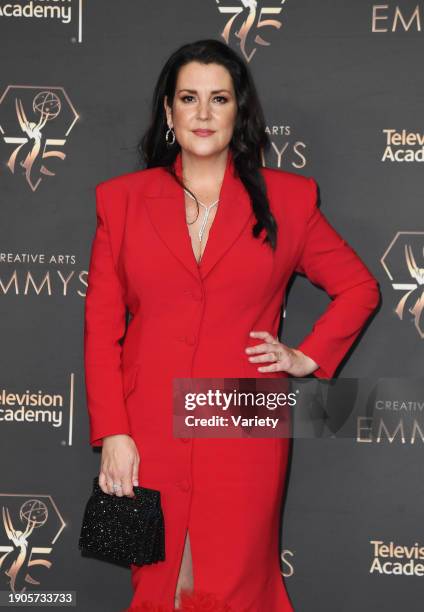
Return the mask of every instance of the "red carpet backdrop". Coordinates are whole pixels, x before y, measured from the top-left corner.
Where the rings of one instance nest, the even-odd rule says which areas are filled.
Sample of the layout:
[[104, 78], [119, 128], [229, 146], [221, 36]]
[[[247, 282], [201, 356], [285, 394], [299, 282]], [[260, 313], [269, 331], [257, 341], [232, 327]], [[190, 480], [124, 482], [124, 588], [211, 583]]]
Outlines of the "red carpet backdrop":
[[[96, 224], [94, 186], [112, 176], [137, 170], [136, 144], [147, 123], [153, 85], [167, 56], [181, 44], [203, 38], [218, 38], [239, 52], [249, 64], [261, 95], [272, 145], [263, 162], [267, 166], [314, 177], [320, 188], [321, 210], [358, 253], [379, 280], [383, 301], [337, 373], [339, 378], [368, 379], [368, 391], [354, 437], [327, 436], [294, 440], [281, 527], [281, 572], [296, 611], [334, 612], [422, 610], [424, 561], [423, 516], [423, 448], [424, 248], [423, 183], [424, 141], [423, 112], [424, 82], [422, 76], [424, 4], [405, 0], [401, 2], [282, 0], [136, 0], [0, 0], [0, 184], [0, 296], [1, 318], [0, 423], [1, 446], [0, 591], [4, 593], [72, 591], [78, 612], [116, 612], [130, 602], [131, 590], [129, 570], [80, 556], [77, 543], [84, 506], [99, 468], [100, 453], [89, 446], [83, 370], [83, 316], [90, 248]], [[302, 276], [296, 276], [286, 297], [281, 340], [296, 347], [331, 299]]]

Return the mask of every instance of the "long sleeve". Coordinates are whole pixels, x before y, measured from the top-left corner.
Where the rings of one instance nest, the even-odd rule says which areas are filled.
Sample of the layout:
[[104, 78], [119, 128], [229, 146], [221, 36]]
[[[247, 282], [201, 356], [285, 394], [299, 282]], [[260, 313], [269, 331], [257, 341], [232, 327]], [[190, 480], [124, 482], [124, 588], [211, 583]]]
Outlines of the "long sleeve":
[[85, 301], [84, 344], [84, 360], [86, 395], [90, 426], [90, 445], [95, 446], [102, 446], [104, 436], [122, 433], [131, 434], [124, 400], [121, 367], [121, 346], [119, 341], [125, 333], [126, 310], [121, 283], [118, 277], [113, 260], [106, 216], [104, 209], [102, 183], [96, 186], [96, 203], [97, 225], [91, 249], [88, 277], [88, 284]]
[[319, 378], [331, 378], [342, 359], [360, 332], [366, 321], [379, 304], [380, 298], [379, 284], [366, 266], [353, 249], [330, 224], [317, 206], [317, 184], [313, 178], [309, 178], [311, 212], [308, 219], [303, 248], [295, 271], [305, 275], [308, 279], [325, 290], [332, 299], [324, 312], [313, 326], [311, 331], [296, 348], [313, 359], [320, 367], [312, 373]]

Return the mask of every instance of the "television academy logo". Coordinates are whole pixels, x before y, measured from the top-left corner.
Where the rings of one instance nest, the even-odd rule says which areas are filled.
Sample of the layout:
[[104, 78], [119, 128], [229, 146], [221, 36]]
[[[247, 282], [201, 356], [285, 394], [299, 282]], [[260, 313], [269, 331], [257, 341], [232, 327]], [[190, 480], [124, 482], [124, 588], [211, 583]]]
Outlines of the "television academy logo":
[[[221, 34], [228, 46], [233, 38], [238, 39], [237, 43], [246, 61], [250, 62], [257, 49], [255, 45], [270, 46], [270, 42], [265, 39], [266, 33], [268, 28], [280, 29], [282, 25], [281, 17], [282, 7], [286, 0], [267, 0], [263, 3], [256, 0], [238, 0], [238, 2], [227, 0], [228, 4], [224, 5], [223, 0], [217, 0], [218, 8], [219, 12], [224, 15], [229, 15], [227, 22]], [[266, 7], [261, 5], [266, 3]], [[278, 15], [278, 19], [274, 18]]]
[[54, 435], [57, 441], [56, 432], [63, 436], [60, 442], [62, 447], [73, 445], [73, 429], [75, 405], [75, 373], [71, 372], [65, 389], [58, 392], [43, 391], [40, 387], [36, 390], [26, 389], [22, 392], [11, 391], [6, 385], [0, 388], [0, 422], [4, 436], [8, 427], [12, 429], [11, 433], [23, 424], [30, 424], [37, 428], [38, 436], [43, 435], [46, 445]]
[[68, 95], [63, 87], [9, 85], [0, 98], [0, 131], [4, 141], [11, 150], [6, 164], [12, 174], [17, 175], [19, 171], [32, 190], [36, 190], [44, 177], [55, 176], [53, 158], [63, 160], [67, 157], [62, 149], [66, 144], [69, 135], [79, 117]]
[[400, 291], [402, 294], [396, 306], [395, 311], [400, 320], [404, 320], [406, 314], [411, 313], [410, 320], [415, 327], [420, 338], [424, 340], [424, 323], [423, 319], [424, 299], [424, 231], [399, 231], [395, 236], [381, 259], [381, 263], [389, 278], [395, 291]]
[[393, 129], [382, 129], [385, 140], [385, 147], [381, 161], [400, 162], [424, 162], [424, 133], [406, 131], [406, 129], [399, 130]]
[[54, 545], [65, 527], [65, 523], [51, 495], [39, 494], [14, 494], [0, 493], [0, 497], [2, 509], [2, 532], [0, 542], [0, 568], [3, 581], [6, 577], [7, 585], [13, 593], [22, 593], [26, 591], [28, 585], [40, 585], [41, 580], [45, 575], [44, 571], [40, 572], [37, 568], [51, 569], [52, 561], [48, 558], [52, 553]]
[[397, 576], [421, 577], [424, 557], [424, 547], [418, 542], [404, 545], [391, 540], [387, 542], [383, 540], [370, 540], [372, 555], [372, 560], [369, 572], [371, 574]]
[[9, 0], [0, 0], [0, 20], [30, 20], [38, 22], [47, 21], [59, 23], [62, 26], [75, 25], [77, 31], [76, 36], [72, 35], [70, 39], [73, 43], [82, 43], [82, 26], [83, 22], [82, 13], [84, 0], [15, 0], [14, 2]]

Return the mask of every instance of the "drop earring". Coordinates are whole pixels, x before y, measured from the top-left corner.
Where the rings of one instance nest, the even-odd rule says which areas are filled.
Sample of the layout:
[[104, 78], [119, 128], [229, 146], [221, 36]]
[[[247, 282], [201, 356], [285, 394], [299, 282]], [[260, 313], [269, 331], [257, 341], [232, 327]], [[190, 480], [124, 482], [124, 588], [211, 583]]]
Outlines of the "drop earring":
[[[168, 146], [172, 146], [174, 144], [175, 140], [175, 133], [173, 129], [174, 128], [168, 128], [167, 133], [166, 131], [165, 139], [166, 143]], [[173, 139], [170, 143], [168, 140], [168, 135], [171, 131], [173, 138]]]

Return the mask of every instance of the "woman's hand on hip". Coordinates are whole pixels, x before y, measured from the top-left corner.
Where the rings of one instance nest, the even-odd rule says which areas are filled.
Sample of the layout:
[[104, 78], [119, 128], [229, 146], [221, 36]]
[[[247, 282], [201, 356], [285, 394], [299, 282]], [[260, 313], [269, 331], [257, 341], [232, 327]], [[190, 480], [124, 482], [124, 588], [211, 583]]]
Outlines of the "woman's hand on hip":
[[116, 434], [103, 437], [101, 464], [99, 479], [99, 485], [103, 492], [110, 494], [114, 494], [120, 497], [125, 496], [134, 497], [133, 486], [138, 486], [138, 472], [140, 457], [135, 443], [131, 436], [127, 434]]
[[246, 348], [246, 353], [251, 363], [264, 363], [258, 367], [258, 371], [263, 372], [269, 372], [284, 371], [295, 377], [302, 377], [310, 374], [319, 367], [315, 361], [297, 349], [291, 348], [281, 342], [267, 331], [251, 331], [249, 336], [264, 340], [259, 344]]

